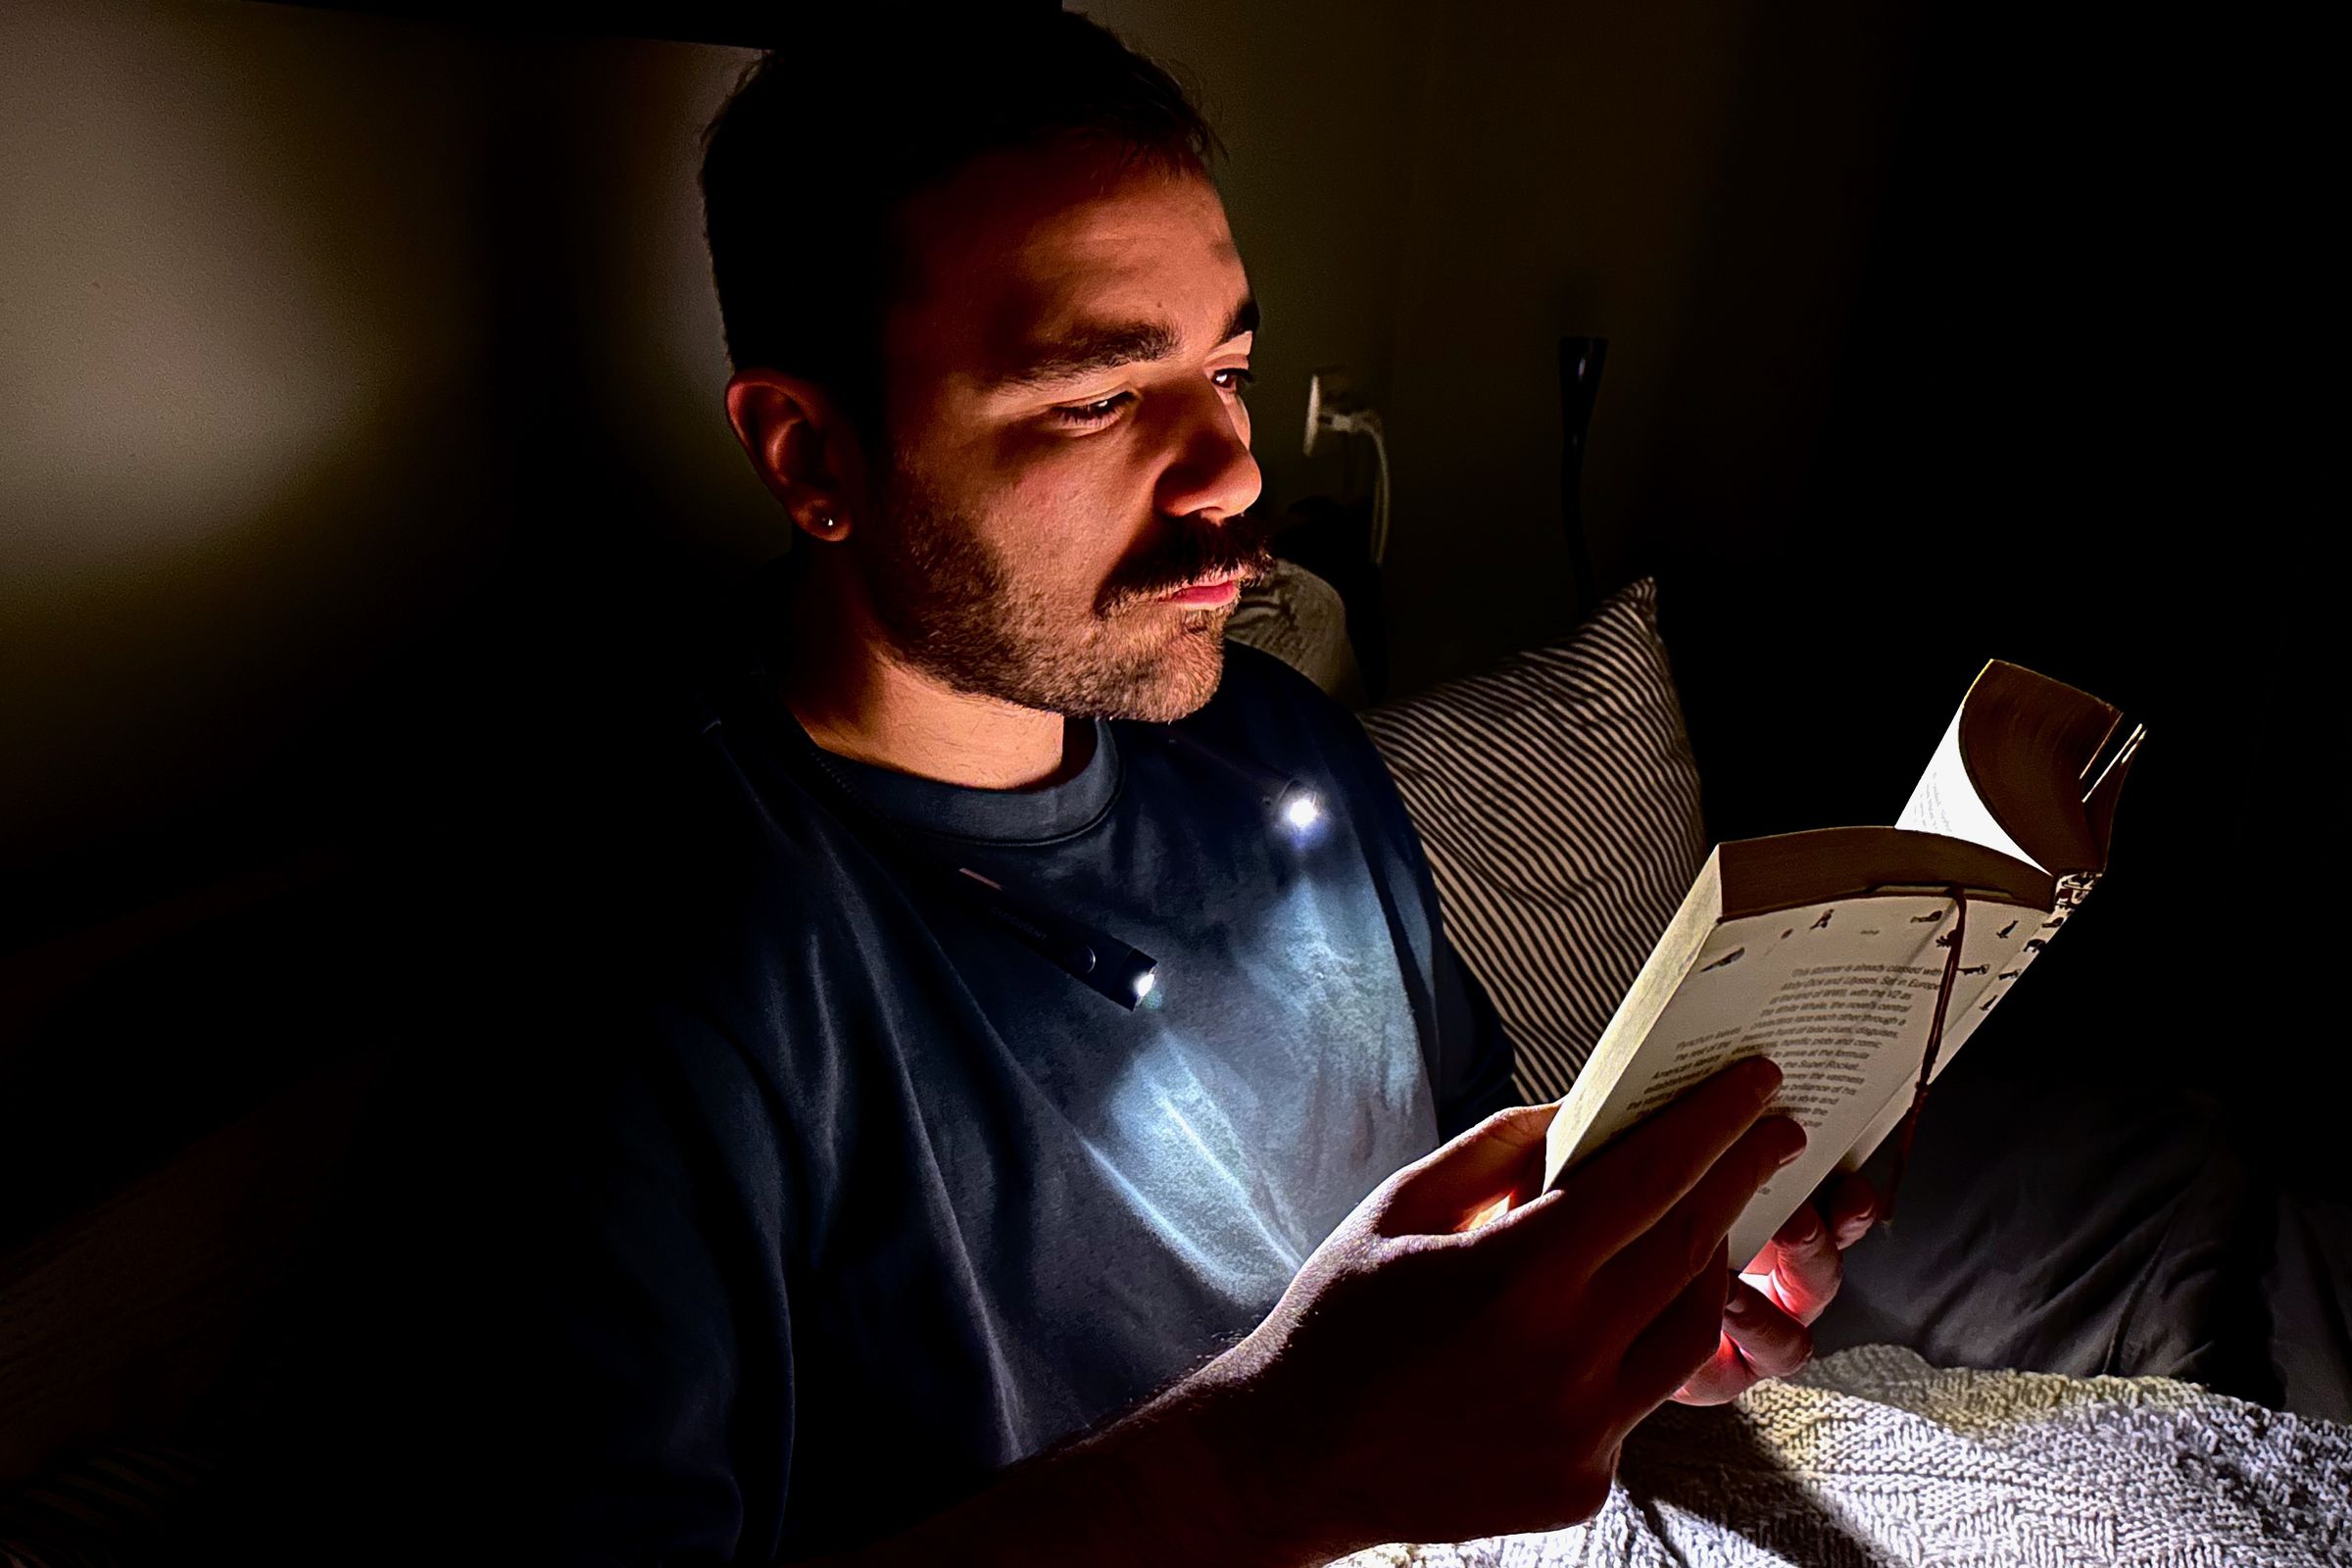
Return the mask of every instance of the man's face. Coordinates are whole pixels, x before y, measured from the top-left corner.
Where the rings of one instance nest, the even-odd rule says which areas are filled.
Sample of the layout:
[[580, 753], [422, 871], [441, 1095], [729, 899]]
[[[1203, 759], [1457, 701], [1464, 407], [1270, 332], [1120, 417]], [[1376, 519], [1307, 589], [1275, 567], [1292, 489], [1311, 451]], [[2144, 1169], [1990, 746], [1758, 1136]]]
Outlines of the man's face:
[[1262, 526], [1247, 513], [1262, 489], [1240, 387], [1247, 383], [1256, 311], [1215, 189], [1207, 180], [1138, 171], [1113, 180], [1104, 154], [1065, 150], [991, 154], [906, 203], [900, 220], [916, 278], [895, 306], [884, 335], [891, 454], [871, 523], [851, 546], [876, 615], [899, 657], [951, 688], [1060, 713], [1170, 721], [1200, 707], [1217, 688], [1230, 605], [1187, 606], [1157, 596], [1214, 578], [1261, 575], [1273, 563]]

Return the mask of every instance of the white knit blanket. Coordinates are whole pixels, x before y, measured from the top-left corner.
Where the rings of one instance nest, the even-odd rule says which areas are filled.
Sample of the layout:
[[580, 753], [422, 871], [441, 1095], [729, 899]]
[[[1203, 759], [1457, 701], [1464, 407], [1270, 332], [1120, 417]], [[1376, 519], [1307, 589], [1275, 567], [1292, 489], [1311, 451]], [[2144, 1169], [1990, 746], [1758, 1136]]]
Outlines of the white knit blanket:
[[1823, 1356], [1791, 1379], [1759, 1384], [1728, 1406], [1660, 1408], [1629, 1439], [1607, 1505], [1577, 1529], [1436, 1545], [1378, 1546], [1341, 1560], [1349, 1568], [1665, 1568], [1927, 1564], [2015, 1568], [2119, 1564], [2223, 1568], [2352, 1564], [2352, 1425], [2294, 1417], [2174, 1380], [1936, 1369], [1907, 1349], [1879, 1345]]

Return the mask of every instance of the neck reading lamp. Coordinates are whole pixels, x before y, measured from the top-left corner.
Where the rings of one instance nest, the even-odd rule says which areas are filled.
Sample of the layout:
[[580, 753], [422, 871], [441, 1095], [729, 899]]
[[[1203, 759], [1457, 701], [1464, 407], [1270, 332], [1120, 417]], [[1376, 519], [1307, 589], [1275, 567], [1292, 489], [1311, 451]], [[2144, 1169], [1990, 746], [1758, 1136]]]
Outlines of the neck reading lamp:
[[1324, 815], [1318, 793], [1298, 779], [1223, 753], [1171, 726], [1159, 731], [1171, 748], [1204, 760], [1234, 776], [1260, 799], [1272, 818], [1302, 835], [1313, 828]]
[[[836, 794], [872, 824], [910, 866], [962, 903], [1010, 931], [1090, 989], [1132, 1011], [1153, 991], [1156, 981], [1156, 959], [1137, 948], [1006, 889], [1004, 885], [918, 843], [908, 831], [861, 796], [834, 766], [821, 749], [803, 735], [800, 744]], [[1294, 830], [1295, 842], [1317, 824], [1323, 815], [1318, 795], [1295, 778], [1227, 756], [1167, 726], [1156, 730], [1174, 748], [1212, 762], [1241, 781], [1263, 802], [1270, 815]]]

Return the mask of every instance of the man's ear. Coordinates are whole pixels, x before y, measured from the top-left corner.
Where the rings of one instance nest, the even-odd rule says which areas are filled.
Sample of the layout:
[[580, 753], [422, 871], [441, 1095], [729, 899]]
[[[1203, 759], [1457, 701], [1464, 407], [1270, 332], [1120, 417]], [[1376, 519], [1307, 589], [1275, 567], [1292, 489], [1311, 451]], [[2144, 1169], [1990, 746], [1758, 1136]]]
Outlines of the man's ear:
[[724, 390], [728, 419], [762, 482], [781, 503], [798, 529], [826, 543], [844, 539], [853, 531], [867, 495], [863, 460], [858, 439], [833, 398], [818, 384], [772, 368], [756, 367], [736, 372]]

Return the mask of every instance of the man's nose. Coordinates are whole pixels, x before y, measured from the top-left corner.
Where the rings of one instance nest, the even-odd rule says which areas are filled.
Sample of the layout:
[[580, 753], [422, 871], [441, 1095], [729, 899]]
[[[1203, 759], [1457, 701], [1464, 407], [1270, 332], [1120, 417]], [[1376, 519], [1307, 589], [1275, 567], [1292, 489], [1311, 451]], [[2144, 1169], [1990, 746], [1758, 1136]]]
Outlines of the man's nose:
[[1255, 504], [1262, 492], [1262, 472], [1250, 450], [1246, 413], [1215, 386], [1203, 380], [1199, 393], [1190, 399], [1176, 420], [1177, 456], [1163, 477], [1161, 507], [1165, 514], [1182, 515], [1210, 512], [1226, 516], [1237, 515]]

